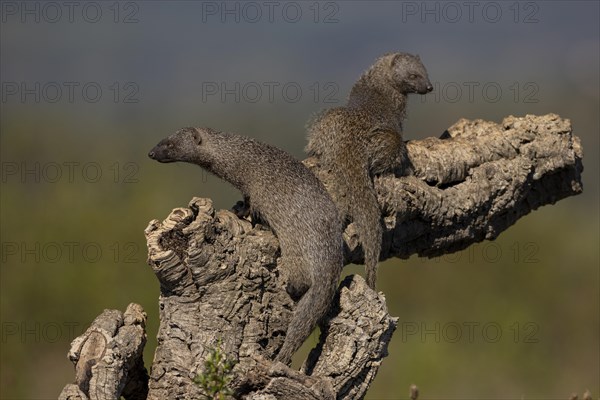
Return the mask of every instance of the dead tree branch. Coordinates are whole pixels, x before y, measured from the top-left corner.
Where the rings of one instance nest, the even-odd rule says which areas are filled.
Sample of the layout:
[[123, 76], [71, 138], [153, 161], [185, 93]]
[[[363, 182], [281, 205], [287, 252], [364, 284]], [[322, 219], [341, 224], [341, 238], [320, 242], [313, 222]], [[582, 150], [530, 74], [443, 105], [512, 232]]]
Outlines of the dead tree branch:
[[[299, 372], [269, 361], [282, 344], [294, 305], [284, 289], [278, 270], [279, 250], [277, 238], [268, 230], [237, 217], [229, 211], [215, 211], [210, 200], [194, 198], [188, 207], [175, 209], [164, 221], [152, 220], [146, 230], [148, 260], [161, 284], [158, 344], [149, 381], [148, 399], [181, 398], [201, 398], [204, 392], [192, 380], [203, 372], [204, 362], [211, 349], [218, 346], [237, 363], [233, 370], [232, 388], [236, 397], [255, 399], [360, 399], [364, 396], [381, 363], [397, 322], [388, 314], [383, 295], [372, 292], [360, 277], [348, 277], [342, 284], [321, 331], [320, 339]], [[483, 121], [460, 120], [440, 137], [408, 142], [413, 173], [406, 176], [388, 175], [377, 177], [375, 181], [386, 227], [382, 259], [393, 257], [406, 258], [413, 254], [431, 257], [463, 249], [474, 243], [493, 239], [523, 216], [539, 207], [581, 192], [582, 152], [579, 139], [571, 134], [570, 122], [552, 114], [544, 116], [508, 117], [500, 124]], [[77, 372], [77, 389], [87, 395], [88, 381], [90, 392], [107, 356], [94, 346], [90, 357], [72, 356]], [[354, 227], [350, 223], [345, 232], [347, 262], [361, 263], [362, 253]], [[123, 376], [132, 376], [130, 364], [121, 360], [122, 373], [105, 374], [112, 392], [122, 386]], [[305, 161], [328, 187], [329, 177], [314, 158]], [[79, 342], [94, 340], [87, 331], [72, 347], [81, 349]], [[113, 333], [100, 336], [109, 342]]]
[[[393, 174], [377, 177], [375, 184], [386, 225], [381, 260], [393, 257], [407, 258], [414, 254], [421, 256], [432, 257], [454, 252], [484, 240], [492, 240], [523, 216], [540, 207], [582, 192], [582, 148], [578, 137], [572, 135], [570, 121], [553, 114], [541, 116], [508, 117], [500, 124], [487, 121], [462, 119], [447, 130], [440, 137], [408, 142], [407, 146], [413, 169], [414, 175], [398, 178]], [[362, 251], [352, 223], [346, 230], [345, 237], [348, 246], [347, 259], [353, 263], [362, 263]], [[327, 186], [330, 178], [327, 172], [319, 168], [317, 160], [309, 159], [305, 161]]]

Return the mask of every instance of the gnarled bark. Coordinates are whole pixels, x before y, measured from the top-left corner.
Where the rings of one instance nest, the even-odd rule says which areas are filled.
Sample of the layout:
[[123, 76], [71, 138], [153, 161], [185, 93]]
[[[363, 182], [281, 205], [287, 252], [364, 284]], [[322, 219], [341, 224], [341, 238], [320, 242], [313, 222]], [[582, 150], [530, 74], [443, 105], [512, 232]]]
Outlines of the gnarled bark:
[[128, 399], [139, 400], [147, 398], [148, 389], [148, 375], [143, 363], [142, 354], [146, 339], [145, 325], [146, 321], [146, 315], [141, 306], [131, 303], [124, 313], [116, 310], [106, 310], [96, 318], [86, 332], [73, 341], [68, 356], [75, 366], [76, 376], [76, 384], [67, 384], [58, 398], [62, 400], [111, 399], [117, 399], [122, 395]]
[[[204, 361], [212, 348], [219, 346], [236, 364], [231, 385], [236, 397], [255, 399], [325, 399], [330, 398], [359, 399], [363, 397], [385, 355], [397, 321], [387, 313], [384, 296], [371, 291], [357, 275], [344, 280], [321, 331], [320, 339], [299, 372], [270, 361], [281, 345], [295, 305], [284, 289], [278, 270], [279, 251], [277, 238], [267, 229], [238, 218], [230, 211], [215, 211], [210, 200], [194, 198], [188, 207], [175, 209], [164, 221], [153, 220], [145, 230], [148, 244], [148, 260], [161, 284], [158, 344], [149, 381], [148, 399], [199, 398], [204, 394], [193, 378], [204, 370]], [[500, 125], [489, 122], [460, 120], [438, 139], [431, 138], [407, 143], [414, 174], [398, 177], [393, 174], [377, 177], [375, 183], [386, 226], [382, 258], [439, 255], [455, 251], [486, 239], [493, 239], [522, 216], [541, 206], [581, 192], [582, 151], [578, 138], [572, 136], [570, 122], [552, 114], [544, 116], [508, 117]], [[63, 392], [78, 390], [76, 398], [87, 398], [99, 384], [99, 377], [109, 380], [112, 393], [132, 376], [138, 376], [141, 354], [135, 362], [120, 362], [109, 374], [104, 366], [106, 355], [101, 352], [103, 340], [112, 343], [111, 349], [125, 355], [132, 344], [112, 339], [116, 323], [92, 346], [89, 357], [75, 356], [78, 387], [67, 386]], [[362, 253], [354, 226], [350, 223], [345, 232], [347, 262], [361, 263]], [[95, 343], [96, 330], [91, 329], [73, 343], [74, 354], [81, 354], [81, 343]], [[305, 163], [328, 185], [329, 176], [313, 158]]]

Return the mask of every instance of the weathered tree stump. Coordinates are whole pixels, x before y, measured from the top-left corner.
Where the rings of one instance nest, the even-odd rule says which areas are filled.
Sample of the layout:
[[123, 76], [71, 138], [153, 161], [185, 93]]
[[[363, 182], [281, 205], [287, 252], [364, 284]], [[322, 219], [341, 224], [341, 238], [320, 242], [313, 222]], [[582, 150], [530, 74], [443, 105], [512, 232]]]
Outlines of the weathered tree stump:
[[[286, 292], [278, 272], [279, 250], [277, 238], [267, 229], [238, 218], [231, 211], [215, 211], [209, 199], [193, 198], [188, 207], [175, 209], [164, 221], [153, 220], [145, 230], [148, 246], [148, 260], [161, 284], [158, 343], [147, 388], [140, 351], [145, 339], [142, 307], [130, 305], [123, 321], [118, 311], [105, 311], [84, 334], [73, 342], [70, 357], [76, 366], [76, 385], [67, 385], [60, 397], [66, 399], [109, 398], [120, 395], [130, 399], [203, 398], [203, 390], [192, 380], [204, 370], [204, 362], [211, 349], [218, 347], [235, 363], [232, 373], [231, 388], [235, 397], [253, 399], [360, 399], [364, 396], [384, 357], [398, 320], [388, 314], [383, 295], [370, 290], [360, 276], [347, 277], [342, 283], [328, 317], [321, 329], [320, 342], [311, 352], [300, 371], [270, 361], [282, 342], [295, 305]], [[388, 175], [377, 177], [375, 183], [386, 227], [381, 260], [393, 257], [406, 258], [413, 254], [431, 257], [453, 252], [484, 240], [492, 240], [523, 216], [541, 206], [581, 192], [582, 152], [579, 139], [572, 135], [569, 121], [551, 114], [544, 116], [508, 117], [499, 125], [491, 122], [461, 120], [446, 131], [440, 139], [431, 138], [407, 143], [413, 173], [406, 176]], [[350, 224], [345, 231], [346, 263], [362, 263], [362, 252], [354, 225]], [[304, 161], [328, 187], [329, 176], [313, 158]], [[135, 329], [135, 336], [125, 341], [119, 339], [124, 329]], [[128, 323], [133, 309], [138, 317]]]
[[148, 388], [148, 376], [142, 360], [143, 349], [146, 342], [146, 334], [145, 330], [146, 316], [141, 306], [134, 304], [130, 304], [124, 313], [116, 310], [106, 310], [96, 318], [86, 332], [73, 341], [68, 356], [75, 366], [76, 375], [75, 384], [66, 385], [59, 398], [72, 400], [97, 399], [118, 399], [121, 395], [129, 399], [139, 400], [147, 398]]

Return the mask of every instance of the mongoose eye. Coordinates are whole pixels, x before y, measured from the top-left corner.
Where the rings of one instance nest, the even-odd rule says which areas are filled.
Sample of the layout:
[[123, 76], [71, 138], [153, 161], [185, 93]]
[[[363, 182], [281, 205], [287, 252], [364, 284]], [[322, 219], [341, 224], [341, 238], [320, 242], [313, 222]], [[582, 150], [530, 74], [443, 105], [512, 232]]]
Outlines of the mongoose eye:
[[173, 143], [168, 143], [167, 146], [168, 149], [172, 149], [174, 147]]
[[416, 79], [417, 77], [417, 75], [415, 74], [410, 74], [409, 78], [412, 79]]

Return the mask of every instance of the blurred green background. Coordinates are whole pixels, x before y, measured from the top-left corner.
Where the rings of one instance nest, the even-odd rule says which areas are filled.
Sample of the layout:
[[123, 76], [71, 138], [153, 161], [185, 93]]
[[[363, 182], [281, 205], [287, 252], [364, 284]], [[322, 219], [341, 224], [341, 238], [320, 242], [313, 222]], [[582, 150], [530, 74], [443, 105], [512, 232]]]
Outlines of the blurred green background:
[[[156, 341], [158, 284], [147, 261], [143, 231], [150, 219], [166, 217], [172, 208], [186, 205], [193, 196], [211, 197], [218, 208], [229, 208], [240, 196], [227, 184], [190, 165], [161, 165], [146, 158], [147, 151], [159, 140], [183, 125], [206, 126], [247, 135], [274, 144], [303, 159], [304, 125], [314, 112], [343, 103], [355, 79], [381, 54], [395, 50], [420, 54], [436, 90], [425, 97], [411, 96], [405, 131], [407, 140], [437, 136], [461, 117], [500, 121], [504, 116], [555, 113], [570, 120], [584, 147], [584, 193], [528, 214], [493, 242], [484, 242], [459, 253], [436, 259], [389, 260], [380, 267], [379, 288], [385, 293], [391, 314], [399, 317], [399, 327], [367, 399], [407, 399], [409, 385], [416, 382], [424, 399], [566, 399], [572, 393], [589, 389], [597, 399], [600, 391], [599, 300], [599, 5], [598, 1], [464, 2], [164, 2], [1, 2], [1, 9], [1, 241], [1, 345], [0, 399], [55, 399], [64, 385], [74, 380], [74, 369], [66, 357], [70, 342], [105, 308], [124, 309], [130, 301], [142, 304], [148, 315], [147, 367], [151, 364]], [[350, 266], [346, 273], [362, 273], [362, 267]], [[304, 346], [306, 350], [317, 340], [313, 335]]]

